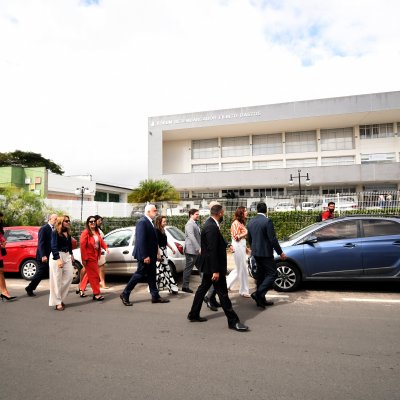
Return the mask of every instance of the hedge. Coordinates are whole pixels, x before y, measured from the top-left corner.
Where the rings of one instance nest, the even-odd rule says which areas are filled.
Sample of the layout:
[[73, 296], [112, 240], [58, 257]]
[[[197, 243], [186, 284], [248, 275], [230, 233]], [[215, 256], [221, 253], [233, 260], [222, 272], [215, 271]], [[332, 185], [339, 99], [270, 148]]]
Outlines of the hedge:
[[[268, 216], [274, 223], [276, 234], [279, 240], [283, 240], [295, 232], [316, 222], [317, 218], [321, 212], [297, 211], [290, 211], [288, 212], [269, 212]], [[107, 233], [115, 229], [124, 227], [135, 226], [139, 217], [129, 218], [111, 218], [103, 217], [103, 232]], [[356, 215], [354, 214], [370, 215], [389, 216], [400, 215], [400, 208], [383, 210], [379, 209], [373, 210], [358, 210], [342, 212], [339, 215]], [[234, 215], [225, 212], [223, 223], [221, 225], [221, 231], [224, 237], [227, 241], [231, 241], [230, 234], [230, 228]], [[185, 225], [188, 219], [186, 215], [180, 216], [168, 216], [168, 224], [175, 226], [183, 231], [185, 230]], [[75, 219], [72, 223], [72, 236], [79, 240], [80, 234], [85, 227], [85, 223]], [[200, 216], [200, 226], [202, 226], [208, 217], [206, 216]], [[256, 214], [257, 213], [249, 213], [248, 223]]]

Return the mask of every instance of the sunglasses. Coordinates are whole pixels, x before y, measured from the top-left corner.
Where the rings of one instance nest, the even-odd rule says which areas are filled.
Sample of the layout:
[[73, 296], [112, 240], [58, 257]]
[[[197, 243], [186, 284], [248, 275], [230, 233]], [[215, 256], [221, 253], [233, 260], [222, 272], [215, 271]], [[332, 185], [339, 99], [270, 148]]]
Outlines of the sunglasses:
[[96, 221], [94, 220], [90, 220], [89, 223], [96, 223]]
[[65, 220], [62, 222], [69, 223], [70, 223], [70, 220]]

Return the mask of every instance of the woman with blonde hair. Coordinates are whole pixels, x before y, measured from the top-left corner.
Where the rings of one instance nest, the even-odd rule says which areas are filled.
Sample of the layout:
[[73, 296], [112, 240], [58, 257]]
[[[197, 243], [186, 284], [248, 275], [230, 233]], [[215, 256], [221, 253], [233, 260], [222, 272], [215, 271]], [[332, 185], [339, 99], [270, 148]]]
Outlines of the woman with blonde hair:
[[227, 286], [229, 290], [236, 280], [239, 280], [239, 294], [244, 297], [250, 297], [248, 283], [247, 260], [247, 254], [248, 250], [246, 246], [246, 242], [247, 230], [245, 226], [248, 214], [245, 207], [238, 207], [235, 212], [235, 218], [231, 226], [232, 245], [234, 250], [234, 259], [236, 267], [235, 269], [231, 271], [227, 278]]
[[69, 288], [72, 282], [73, 276], [73, 265], [72, 244], [70, 230], [70, 220], [69, 216], [65, 215], [63, 216], [58, 216], [52, 233], [51, 246], [51, 254], [49, 264], [50, 288], [49, 306], [55, 306], [55, 310], [59, 311], [63, 311], [65, 307], [64, 301], [68, 294]]

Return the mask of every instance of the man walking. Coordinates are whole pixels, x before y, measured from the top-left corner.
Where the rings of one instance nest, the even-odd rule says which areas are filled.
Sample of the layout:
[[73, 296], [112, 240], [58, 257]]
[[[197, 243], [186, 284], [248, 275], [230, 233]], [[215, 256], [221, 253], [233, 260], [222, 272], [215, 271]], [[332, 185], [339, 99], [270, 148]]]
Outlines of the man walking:
[[223, 219], [224, 211], [221, 205], [216, 205], [211, 208], [211, 217], [206, 220], [201, 233], [201, 253], [199, 258], [198, 265], [203, 274], [201, 283], [196, 292], [191, 309], [187, 317], [192, 322], [205, 322], [207, 319], [200, 316], [200, 312], [204, 297], [211, 285], [213, 285], [219, 297], [223, 309], [228, 321], [229, 328], [238, 331], [247, 331], [248, 327], [240, 322], [239, 318], [232, 308], [232, 304], [228, 296], [228, 292], [226, 284], [227, 260], [226, 250], [227, 244], [220, 231], [219, 226]]
[[185, 268], [183, 272], [182, 287], [182, 292], [193, 293], [193, 291], [189, 287], [189, 283], [192, 270], [197, 260], [200, 253], [200, 242], [201, 238], [200, 233], [200, 229], [198, 225], [199, 215], [199, 209], [189, 209], [189, 219], [185, 226], [185, 253], [186, 261]]
[[328, 203], [328, 208], [326, 211], [322, 212], [321, 217], [322, 221], [328, 220], [329, 219], [333, 219], [334, 217], [335, 205], [336, 204], [332, 201]]
[[36, 259], [38, 263], [37, 271], [35, 275], [29, 284], [25, 289], [29, 297], [37, 296], [34, 292], [41, 281], [47, 274], [49, 270], [49, 258], [51, 251], [51, 239], [53, 228], [57, 218], [57, 214], [51, 214], [48, 218], [48, 222], [39, 229], [38, 236], [38, 243], [36, 255]]
[[273, 301], [268, 301], [264, 298], [268, 290], [273, 287], [274, 282], [277, 276], [276, 264], [274, 258], [273, 249], [279, 254], [282, 260], [287, 258], [283, 252], [276, 237], [273, 223], [266, 215], [267, 208], [265, 203], [261, 202], [257, 204], [257, 215], [248, 223], [248, 240], [251, 247], [252, 255], [256, 259], [257, 269], [256, 280], [257, 290], [250, 295], [256, 303], [258, 307], [265, 309], [265, 306], [273, 305]]
[[154, 204], [148, 204], [145, 208], [145, 214], [138, 222], [136, 226], [135, 239], [135, 243], [133, 255], [138, 262], [138, 266], [136, 272], [132, 276], [120, 297], [124, 306], [131, 306], [134, 304], [128, 300], [131, 292], [139, 281], [143, 278], [147, 279], [148, 284], [152, 298], [152, 303], [169, 303], [168, 299], [161, 298], [158, 291], [156, 283], [156, 266], [158, 250], [158, 244], [156, 232], [152, 220], [157, 216], [157, 210]]

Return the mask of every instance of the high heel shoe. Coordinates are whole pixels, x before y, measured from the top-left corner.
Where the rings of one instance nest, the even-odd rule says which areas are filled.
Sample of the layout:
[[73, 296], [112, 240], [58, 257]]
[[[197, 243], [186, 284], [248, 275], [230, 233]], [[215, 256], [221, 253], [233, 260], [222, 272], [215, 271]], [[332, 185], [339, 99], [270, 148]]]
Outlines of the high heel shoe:
[[104, 300], [104, 296], [100, 295], [99, 297], [96, 297], [96, 295], [93, 295], [93, 301], [102, 301]]
[[1, 294], [0, 296], [2, 301], [11, 301], [17, 298], [16, 296], [9, 296], [9, 297], [5, 295]]

